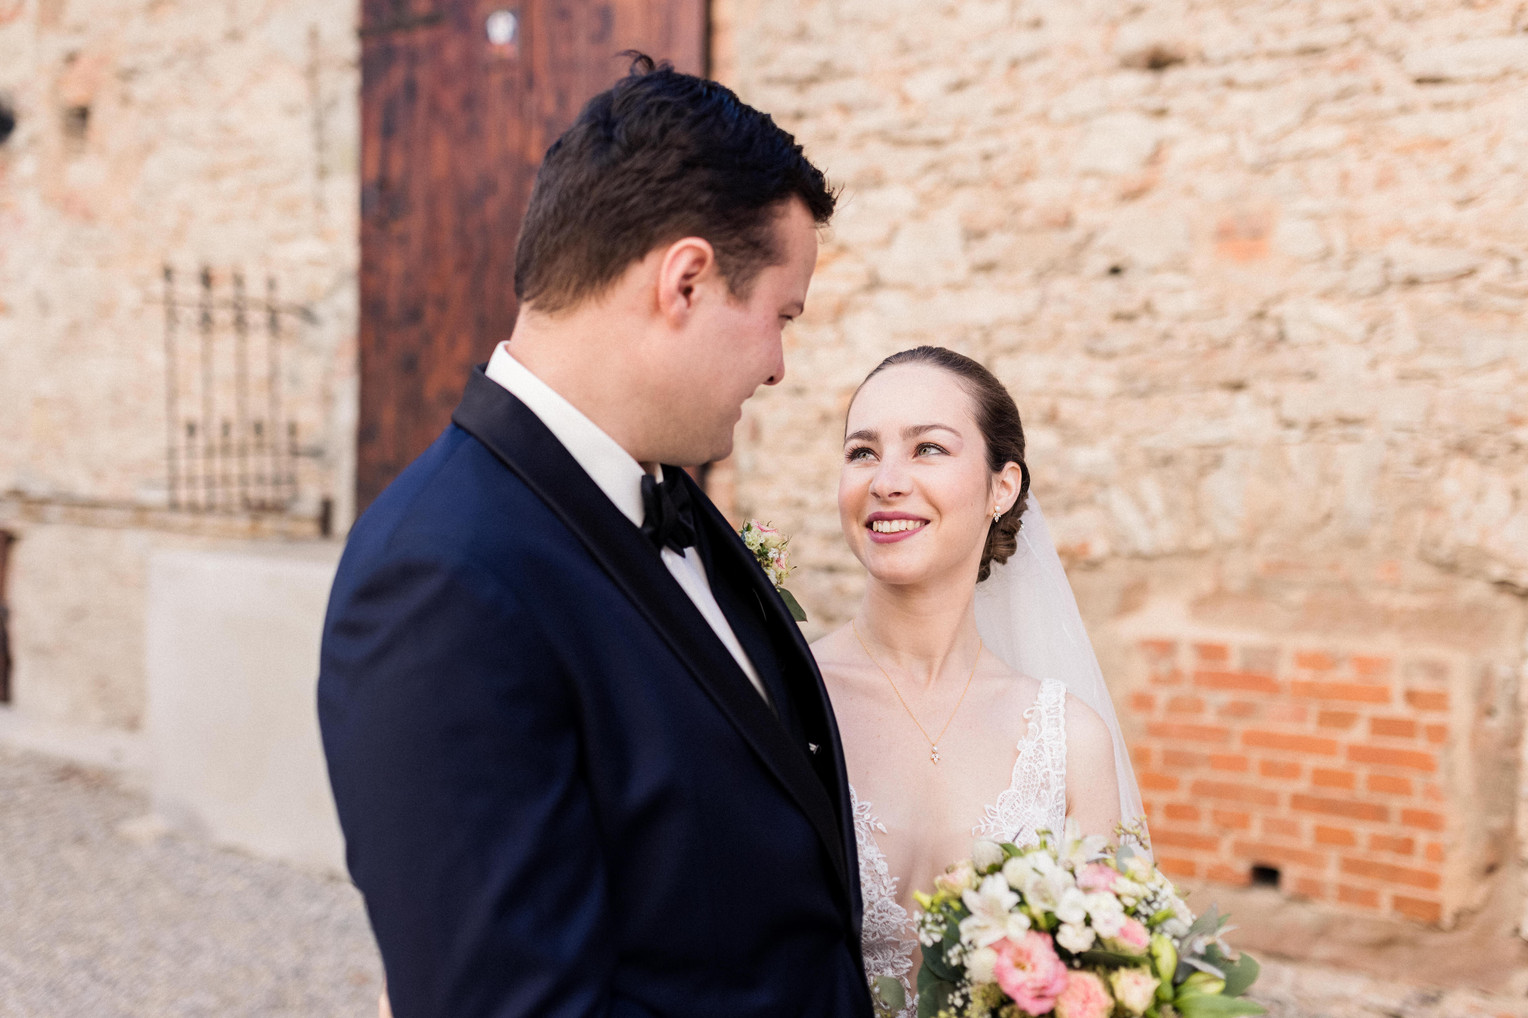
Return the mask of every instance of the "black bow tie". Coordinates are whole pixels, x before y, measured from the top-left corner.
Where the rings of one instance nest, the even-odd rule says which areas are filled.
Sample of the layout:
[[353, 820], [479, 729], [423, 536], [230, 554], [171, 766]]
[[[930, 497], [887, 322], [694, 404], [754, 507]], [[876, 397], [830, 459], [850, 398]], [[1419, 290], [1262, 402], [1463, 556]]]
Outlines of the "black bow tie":
[[644, 517], [640, 530], [660, 552], [666, 546], [683, 555], [686, 548], [696, 544], [696, 526], [690, 496], [682, 481], [660, 482], [650, 474], [644, 473], [641, 483]]

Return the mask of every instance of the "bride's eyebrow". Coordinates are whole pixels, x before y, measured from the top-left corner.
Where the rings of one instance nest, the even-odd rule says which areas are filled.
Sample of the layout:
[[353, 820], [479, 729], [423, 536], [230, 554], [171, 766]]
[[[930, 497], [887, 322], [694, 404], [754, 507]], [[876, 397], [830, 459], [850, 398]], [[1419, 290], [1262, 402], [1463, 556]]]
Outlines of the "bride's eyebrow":
[[949, 426], [935, 423], [910, 426], [902, 430], [904, 439], [909, 439], [937, 430], [945, 431], [957, 437], [961, 437], [960, 432]]
[[844, 444], [848, 444], [852, 442], [866, 442], [873, 443], [879, 440], [879, 433], [872, 429], [862, 429], [845, 436]]

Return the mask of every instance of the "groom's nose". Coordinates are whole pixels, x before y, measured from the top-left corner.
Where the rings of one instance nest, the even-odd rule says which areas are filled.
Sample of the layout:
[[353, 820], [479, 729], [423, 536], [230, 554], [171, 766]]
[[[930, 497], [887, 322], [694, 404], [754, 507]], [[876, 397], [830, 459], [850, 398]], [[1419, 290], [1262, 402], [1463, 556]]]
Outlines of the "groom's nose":
[[765, 385], [777, 385], [782, 381], [785, 374], [785, 365], [782, 340], [775, 348], [775, 361], [771, 373], [765, 380]]

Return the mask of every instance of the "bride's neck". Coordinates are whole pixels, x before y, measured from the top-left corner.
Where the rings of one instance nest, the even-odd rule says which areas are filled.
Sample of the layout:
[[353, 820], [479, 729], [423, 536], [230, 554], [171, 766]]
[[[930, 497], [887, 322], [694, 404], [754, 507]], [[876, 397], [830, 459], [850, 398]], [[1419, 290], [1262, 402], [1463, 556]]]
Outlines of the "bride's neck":
[[961, 670], [970, 669], [978, 652], [979, 638], [974, 615], [974, 587], [968, 586], [961, 590], [895, 587], [871, 581], [856, 620], [856, 630], [880, 666], [925, 685], [932, 685], [946, 670], [947, 664]]

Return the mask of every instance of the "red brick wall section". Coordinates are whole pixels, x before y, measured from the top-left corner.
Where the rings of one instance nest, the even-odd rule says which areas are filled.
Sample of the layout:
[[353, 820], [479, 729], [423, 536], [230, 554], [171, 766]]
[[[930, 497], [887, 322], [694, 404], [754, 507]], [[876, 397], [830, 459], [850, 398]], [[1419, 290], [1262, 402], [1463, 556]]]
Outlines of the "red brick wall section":
[[1249, 883], [1254, 865], [1278, 868], [1281, 888], [1291, 895], [1433, 924], [1445, 918], [1443, 887], [1449, 813], [1441, 785], [1442, 751], [1448, 740], [1448, 667], [1434, 661], [1395, 661], [1388, 656], [1150, 639], [1142, 644], [1147, 666], [1145, 680], [1132, 691], [1129, 708], [1138, 722], [1132, 749], [1159, 864], [1171, 875], [1239, 885]]

